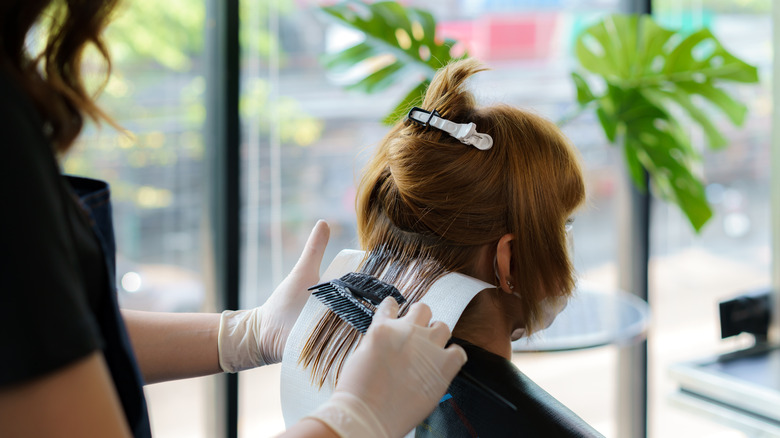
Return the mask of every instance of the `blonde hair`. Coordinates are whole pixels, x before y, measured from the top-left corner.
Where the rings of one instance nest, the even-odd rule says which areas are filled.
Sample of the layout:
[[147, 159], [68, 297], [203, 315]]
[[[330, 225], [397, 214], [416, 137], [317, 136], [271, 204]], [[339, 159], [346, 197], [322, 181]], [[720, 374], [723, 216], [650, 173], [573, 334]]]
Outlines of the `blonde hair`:
[[[496, 244], [503, 235], [510, 233], [516, 237], [512, 247], [512, 275], [523, 306], [527, 333], [537, 330], [541, 315], [540, 301], [547, 296], [569, 296], [574, 286], [573, 270], [567, 250], [565, 224], [571, 214], [585, 199], [584, 181], [576, 151], [555, 124], [537, 115], [503, 104], [479, 108], [473, 95], [465, 89], [466, 78], [486, 69], [476, 60], [468, 59], [449, 64], [437, 72], [426, 93], [422, 107], [428, 111], [437, 110], [443, 117], [457, 123], [475, 122], [478, 131], [493, 136], [493, 147], [487, 152], [465, 145], [441, 130], [423, 127], [407, 121], [399, 122], [384, 138], [364, 170], [357, 194], [357, 216], [360, 245], [367, 252], [360, 271], [394, 284], [409, 300], [401, 309], [402, 314], [423, 296], [432, 283], [449, 271], [472, 274], [479, 249], [487, 244]], [[304, 347], [300, 360], [305, 367], [311, 367], [314, 382], [322, 386], [327, 375], [335, 369], [334, 382], [340, 372], [344, 359], [356, 345], [360, 334], [329, 311], [319, 322]]]

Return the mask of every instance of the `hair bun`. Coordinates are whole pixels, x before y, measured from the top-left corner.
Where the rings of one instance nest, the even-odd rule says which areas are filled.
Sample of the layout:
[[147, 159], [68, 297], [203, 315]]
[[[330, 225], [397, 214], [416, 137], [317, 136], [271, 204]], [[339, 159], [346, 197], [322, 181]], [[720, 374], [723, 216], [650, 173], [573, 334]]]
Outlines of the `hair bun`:
[[476, 105], [476, 100], [471, 92], [466, 89], [465, 84], [467, 79], [479, 72], [489, 70], [479, 61], [472, 58], [453, 62], [439, 69], [432, 80], [427, 90], [423, 103], [423, 108], [430, 111], [436, 110], [446, 118], [462, 123], [459, 118], [471, 112]]

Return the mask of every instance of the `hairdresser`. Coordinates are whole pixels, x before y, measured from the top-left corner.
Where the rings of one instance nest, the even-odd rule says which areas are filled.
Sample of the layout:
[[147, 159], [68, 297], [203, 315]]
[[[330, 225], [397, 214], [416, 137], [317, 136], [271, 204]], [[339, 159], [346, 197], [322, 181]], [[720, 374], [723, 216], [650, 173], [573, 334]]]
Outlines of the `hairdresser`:
[[[0, 219], [0, 437], [146, 437], [151, 436], [143, 384], [241, 370], [279, 362], [289, 334], [308, 296], [307, 287], [318, 282], [318, 272], [330, 230], [322, 220], [315, 226], [295, 267], [261, 308], [217, 314], [168, 314], [118, 310], [115, 292], [114, 245], [108, 185], [100, 181], [61, 175], [58, 162], [77, 139], [85, 118], [112, 123], [83, 86], [80, 62], [84, 49], [91, 43], [111, 66], [100, 34], [117, 3], [111, 0], [5, 0], [0, 5]], [[331, 399], [318, 410], [294, 425], [283, 435], [314, 437], [354, 436], [398, 437], [409, 431], [432, 410], [467, 357], [459, 346], [444, 348], [450, 332], [441, 322], [429, 326], [430, 310], [422, 304], [397, 320], [398, 307], [392, 299], [381, 305], [365, 339], [349, 362]], [[37, 44], [31, 39], [48, 34], [46, 44]], [[40, 53], [29, 53], [29, 47], [43, 47]], [[277, 388], [264, 388], [270, 394]]]

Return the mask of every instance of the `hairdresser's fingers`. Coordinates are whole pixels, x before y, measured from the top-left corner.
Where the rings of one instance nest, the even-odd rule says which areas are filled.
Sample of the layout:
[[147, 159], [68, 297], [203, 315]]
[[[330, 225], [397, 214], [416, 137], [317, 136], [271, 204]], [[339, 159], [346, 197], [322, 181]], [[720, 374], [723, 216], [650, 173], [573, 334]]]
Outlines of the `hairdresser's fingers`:
[[323, 220], [319, 220], [315, 225], [310, 234], [300, 257], [293, 270], [293, 272], [301, 270], [312, 272], [318, 276], [319, 270], [329, 238], [330, 231], [328, 223]]
[[446, 358], [441, 370], [442, 376], [448, 381], [452, 380], [461, 368], [466, 362], [468, 358], [463, 348], [456, 344], [452, 344], [445, 349]]
[[[257, 345], [256, 352], [250, 352], [252, 357], [256, 357], [262, 359], [248, 364], [252, 366], [275, 363], [281, 361], [288, 337], [310, 295], [307, 291], [308, 287], [318, 282], [320, 265], [328, 242], [330, 232], [328, 224], [324, 221], [318, 221], [312, 230], [300, 257], [292, 271], [277, 287], [262, 307], [252, 311], [256, 314], [251, 320], [252, 324], [246, 324], [245, 333], [255, 337], [249, 344]], [[235, 348], [244, 348], [242, 344], [238, 344]]]
[[429, 339], [436, 345], [441, 347], [445, 346], [451, 335], [449, 328], [447, 325], [440, 321], [435, 321], [430, 325], [430, 330]]
[[411, 321], [413, 324], [421, 326], [426, 327], [428, 326], [432, 315], [430, 308], [425, 304], [418, 302], [411, 305], [410, 309], [405, 318]]
[[398, 314], [399, 306], [395, 299], [391, 297], [386, 297], [380, 304], [374, 316], [374, 320], [379, 322], [380, 321], [387, 320], [396, 319]]

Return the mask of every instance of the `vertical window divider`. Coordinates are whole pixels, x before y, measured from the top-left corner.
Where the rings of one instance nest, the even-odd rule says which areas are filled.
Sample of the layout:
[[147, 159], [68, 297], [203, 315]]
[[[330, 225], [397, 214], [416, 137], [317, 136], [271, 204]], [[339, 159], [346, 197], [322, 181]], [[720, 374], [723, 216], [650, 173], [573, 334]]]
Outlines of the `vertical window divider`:
[[[239, 309], [240, 261], [240, 237], [241, 233], [240, 212], [240, 183], [241, 179], [240, 152], [241, 139], [239, 113], [240, 54], [239, 37], [239, 0], [207, 0], [206, 41], [206, 120], [206, 140], [211, 184], [208, 193], [208, 204], [215, 272], [214, 288], [220, 309]], [[224, 406], [224, 411], [217, 423], [224, 432], [219, 434], [229, 438], [237, 438], [238, 410], [238, 374], [228, 374], [217, 387], [217, 406]]]
[[[283, 261], [282, 240], [282, 193], [280, 119], [278, 111], [272, 110], [270, 114], [270, 130], [269, 135], [270, 155], [271, 197], [271, 262], [272, 284], [279, 284], [282, 280]], [[279, 7], [278, 0], [268, 0], [269, 13], [268, 24], [269, 31], [272, 36], [272, 42], [270, 48], [268, 69], [269, 77], [269, 103], [272, 107], [276, 107], [279, 101], [280, 83], [279, 79], [280, 59]]]
[[[626, 174], [624, 196], [624, 205], [620, 213], [621, 220], [618, 240], [620, 249], [619, 280], [620, 287], [644, 300], [650, 304], [648, 271], [650, 256], [651, 207], [652, 199], [649, 191], [641, 192]], [[648, 342], [646, 338], [634, 345], [623, 347], [618, 350], [617, 430], [619, 436], [629, 436], [639, 438], [648, 437]], [[622, 7], [625, 12], [640, 15], [652, 15], [652, 0], [622, 0]], [[647, 170], [643, 169], [645, 184], [649, 188], [649, 176]]]
[[770, 172], [771, 176], [770, 202], [771, 216], [771, 231], [772, 241], [771, 245], [772, 263], [771, 267], [773, 308], [771, 312], [771, 323], [769, 337], [769, 341], [776, 344], [780, 343], [780, 105], [780, 66], [780, 60], [778, 56], [780, 45], [780, 5], [772, 4], [773, 50], [775, 57], [772, 68], [772, 80], [773, 84], [772, 91], [773, 110], [772, 117], [772, 144]]

